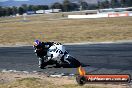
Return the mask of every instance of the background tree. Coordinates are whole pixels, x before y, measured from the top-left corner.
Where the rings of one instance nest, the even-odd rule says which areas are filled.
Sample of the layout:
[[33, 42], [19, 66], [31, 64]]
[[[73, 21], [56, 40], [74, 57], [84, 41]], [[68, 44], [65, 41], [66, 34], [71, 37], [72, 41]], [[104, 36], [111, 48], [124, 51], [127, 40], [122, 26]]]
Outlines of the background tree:
[[102, 7], [101, 3], [102, 2], [98, 1], [98, 9], [101, 9]]
[[79, 7], [80, 6], [76, 3], [70, 3], [70, 10], [73, 11], [77, 11]]
[[100, 9], [109, 8], [110, 6], [110, 2], [107, 0], [103, 1], [98, 1], [98, 8]]
[[28, 9], [28, 5], [26, 4], [22, 4], [21, 8], [23, 8], [23, 12], [26, 13]]
[[[61, 3], [57, 2], [51, 5], [50, 8], [57, 9], [63, 9], [61, 10], [66, 12], [70, 11], [74, 11], [79, 10], [79, 7], [82, 6], [82, 10], [93, 9], [98, 9], [96, 8], [101, 9], [108, 8], [112, 7], [110, 8], [121, 7], [129, 7], [127, 6], [131, 7], [132, 5], [132, 0], [98, 0], [98, 4], [96, 5], [89, 4], [85, 1], [83, 0], [79, 0], [78, 3], [69, 2], [72, 0], [64, 0], [63, 3]], [[3, 16], [7, 16], [14, 15], [18, 13], [21, 15], [24, 13], [26, 13], [28, 11], [44, 10], [50, 9], [49, 8], [49, 6], [47, 5], [30, 5], [24, 4], [19, 7], [14, 7], [16, 6], [10, 7], [4, 7], [0, 6], [0, 17]], [[128, 11], [131, 10], [130, 8]]]
[[71, 4], [70, 6], [71, 2], [68, 0], [64, 0], [63, 3], [63, 11], [67, 11], [65, 12], [71, 11]]
[[89, 10], [93, 10], [98, 9], [98, 5], [93, 5], [95, 4], [90, 5], [89, 3], [88, 8]]
[[88, 3], [84, 1], [82, 3], [81, 1], [82, 10], [87, 10], [88, 8]]
[[104, 3], [104, 8], [109, 8], [110, 7], [110, 3], [109, 0], [105, 0]]
[[3, 16], [5, 16], [5, 12], [4, 8], [0, 6], [0, 17]]
[[54, 9], [63, 9], [63, 7], [61, 3], [57, 2], [55, 2], [52, 6], [51, 4], [51, 8]]
[[5, 10], [5, 16], [8, 16], [13, 15], [13, 11], [11, 7], [6, 7]]
[[118, 0], [111, 0], [111, 7], [113, 8], [121, 6], [120, 5]]
[[13, 6], [12, 9], [13, 13], [12, 11], [13, 15], [14, 15], [18, 13], [17, 7]]
[[37, 6], [33, 5], [29, 5], [28, 7], [28, 11], [35, 11], [39, 9]]
[[132, 6], [132, 0], [126, 0], [127, 6]]
[[36, 6], [37, 10], [45, 10], [49, 9], [48, 5], [38, 5]]
[[24, 9], [21, 7], [18, 8], [18, 12], [21, 16], [24, 12]]
[[29, 5], [28, 7], [28, 11], [35, 11], [33, 9], [33, 5]]
[[121, 0], [120, 3], [121, 7], [125, 7], [126, 5], [126, 0]]

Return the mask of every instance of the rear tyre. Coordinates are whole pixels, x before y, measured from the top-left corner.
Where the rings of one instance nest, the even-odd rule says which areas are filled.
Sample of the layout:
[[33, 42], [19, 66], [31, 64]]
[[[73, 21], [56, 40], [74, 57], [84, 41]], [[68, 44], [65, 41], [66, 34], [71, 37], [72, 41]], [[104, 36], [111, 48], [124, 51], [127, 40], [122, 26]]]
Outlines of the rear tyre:
[[67, 60], [69, 61], [71, 66], [74, 67], [80, 67], [81, 65], [81, 63], [77, 60], [74, 58], [70, 56], [69, 56]]

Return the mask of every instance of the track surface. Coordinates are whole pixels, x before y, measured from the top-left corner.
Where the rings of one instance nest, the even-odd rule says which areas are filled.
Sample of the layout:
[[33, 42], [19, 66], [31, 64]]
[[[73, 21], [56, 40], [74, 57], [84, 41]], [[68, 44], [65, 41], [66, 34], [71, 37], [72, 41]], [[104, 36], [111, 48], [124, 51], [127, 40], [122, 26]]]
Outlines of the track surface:
[[[87, 71], [89, 73], [93, 73], [106, 74], [108, 73], [113, 74], [111, 73], [120, 74], [120, 73], [131, 74], [132, 76], [132, 43], [124, 43], [120, 44], [93, 44], [75, 45], [66, 45], [66, 48], [70, 53], [72, 55], [76, 58], [81, 62], [86, 65], [91, 65], [89, 66], [84, 67]], [[39, 69], [38, 65], [38, 61], [37, 58], [33, 52], [33, 48], [31, 46], [27, 46], [25, 47], [1, 47], [0, 50], [0, 70], [6, 69], [9, 70], [28, 71], [30, 72], [35, 71], [44, 72], [53, 73], [57, 72], [58, 73], [77, 73], [77, 69], [75, 68], [53, 68], [52, 66], [48, 67], [45, 69]]]

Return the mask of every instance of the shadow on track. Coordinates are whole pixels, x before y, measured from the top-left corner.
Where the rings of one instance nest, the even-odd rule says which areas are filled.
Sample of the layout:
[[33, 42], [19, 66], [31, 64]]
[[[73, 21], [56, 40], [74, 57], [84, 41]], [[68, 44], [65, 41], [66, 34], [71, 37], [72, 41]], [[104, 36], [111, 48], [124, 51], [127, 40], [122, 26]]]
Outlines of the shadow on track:
[[[67, 64], [63, 64], [62, 66], [50, 65], [47, 66], [43, 69], [54, 68], [78, 68], [78, 66], [75, 66], [77, 67]], [[90, 65], [82, 63], [81, 64], [80, 66], [85, 67], [90, 66]]]

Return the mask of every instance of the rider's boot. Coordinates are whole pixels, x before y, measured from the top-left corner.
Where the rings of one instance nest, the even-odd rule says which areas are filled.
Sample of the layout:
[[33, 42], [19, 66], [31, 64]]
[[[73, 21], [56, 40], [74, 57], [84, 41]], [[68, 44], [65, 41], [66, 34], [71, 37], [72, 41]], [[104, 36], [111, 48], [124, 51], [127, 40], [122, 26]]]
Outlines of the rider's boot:
[[43, 58], [39, 58], [39, 68], [43, 69], [44, 68], [43, 63], [43, 61], [44, 63]]

